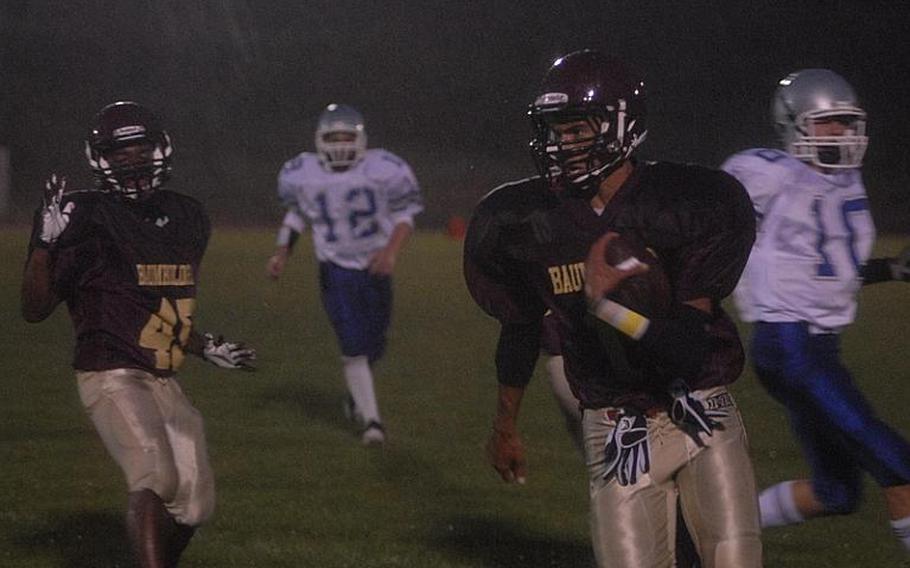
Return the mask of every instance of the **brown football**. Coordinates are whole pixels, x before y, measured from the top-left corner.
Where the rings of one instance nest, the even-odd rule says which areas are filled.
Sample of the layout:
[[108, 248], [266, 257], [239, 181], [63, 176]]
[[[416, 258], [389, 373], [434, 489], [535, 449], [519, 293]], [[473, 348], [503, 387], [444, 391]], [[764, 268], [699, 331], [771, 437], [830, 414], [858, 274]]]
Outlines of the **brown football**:
[[642, 241], [632, 233], [627, 232], [610, 241], [605, 252], [605, 261], [612, 266], [622, 268], [624, 264], [629, 265], [639, 262], [647, 264], [649, 268], [647, 272], [629, 278], [623, 281], [619, 288], [608, 294], [609, 298], [647, 317], [665, 317], [669, 315], [672, 298], [671, 285], [659, 260], [651, 248], [646, 247]]

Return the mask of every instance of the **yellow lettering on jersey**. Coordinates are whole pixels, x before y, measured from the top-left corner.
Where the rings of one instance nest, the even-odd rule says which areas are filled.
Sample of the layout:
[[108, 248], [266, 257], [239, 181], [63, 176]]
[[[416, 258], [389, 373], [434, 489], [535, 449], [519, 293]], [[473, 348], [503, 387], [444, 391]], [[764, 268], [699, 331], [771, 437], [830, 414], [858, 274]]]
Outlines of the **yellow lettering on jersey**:
[[584, 279], [584, 263], [582, 262], [567, 264], [548, 267], [548, 272], [550, 276], [554, 295], [560, 295], [578, 292], [583, 289]]
[[561, 272], [560, 267], [556, 266], [548, 269], [551, 279], [553, 287], [553, 291], [556, 295], [564, 293], [563, 290], [563, 281]]
[[138, 286], [184, 286], [195, 284], [192, 265], [188, 264], [136, 264]]

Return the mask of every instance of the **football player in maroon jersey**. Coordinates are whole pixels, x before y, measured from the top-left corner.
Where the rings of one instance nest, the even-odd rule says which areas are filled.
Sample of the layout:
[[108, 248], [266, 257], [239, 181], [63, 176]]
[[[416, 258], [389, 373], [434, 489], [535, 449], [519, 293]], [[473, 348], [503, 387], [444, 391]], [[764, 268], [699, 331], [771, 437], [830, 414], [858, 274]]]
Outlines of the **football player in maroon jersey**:
[[[580, 402], [589, 477], [593, 545], [599, 566], [665, 567], [673, 565], [676, 496], [704, 566], [761, 566], [761, 544], [755, 484], [742, 421], [727, 386], [739, 377], [745, 358], [735, 326], [721, 306], [721, 300], [731, 293], [746, 262], [755, 234], [752, 207], [739, 182], [723, 172], [697, 166], [636, 160], [632, 155], [645, 136], [645, 85], [622, 61], [587, 49], [559, 58], [546, 74], [529, 113], [535, 132], [532, 144], [541, 175], [501, 186], [483, 198], [474, 212], [465, 243], [464, 272], [470, 292], [479, 305], [502, 324], [496, 352], [498, 399], [488, 451], [493, 465], [506, 482], [524, 482], [526, 474], [524, 451], [517, 425], [522, 396], [538, 355], [544, 313], [553, 312], [570, 387]], [[655, 272], [634, 261], [625, 268], [609, 265], [605, 259], [617, 233], [648, 248], [668, 281], [667, 295], [638, 306], [623, 305], [623, 292], [635, 276], [646, 284]]]
[[172, 148], [170, 138], [151, 111], [133, 102], [116, 102], [99, 111], [85, 149], [98, 188], [90, 191], [65, 191], [65, 179], [52, 176], [47, 182], [43, 203], [36, 213], [21, 290], [23, 317], [30, 322], [43, 321], [62, 302], [66, 302], [76, 335], [74, 366], [80, 397], [104, 444], [123, 471], [128, 485], [127, 531], [139, 565], [144, 568], [176, 566], [196, 527], [211, 516], [215, 503], [213, 478], [208, 459], [202, 417], [182, 392], [175, 373], [188, 352], [225, 369], [252, 369], [255, 350], [193, 329], [199, 268], [210, 234], [209, 220], [201, 205], [191, 197], [160, 188], [170, 175]]

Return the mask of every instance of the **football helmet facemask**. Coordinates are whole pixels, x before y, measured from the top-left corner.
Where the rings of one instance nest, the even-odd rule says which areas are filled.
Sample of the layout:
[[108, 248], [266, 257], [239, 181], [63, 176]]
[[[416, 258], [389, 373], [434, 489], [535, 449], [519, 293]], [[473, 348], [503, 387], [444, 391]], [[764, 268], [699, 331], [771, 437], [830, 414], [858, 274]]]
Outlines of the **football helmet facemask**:
[[[859, 105], [856, 94], [848, 82], [832, 71], [825, 69], [806, 69], [792, 73], [780, 81], [774, 97], [772, 112], [774, 123], [786, 151], [798, 159], [822, 168], [837, 169], [860, 167], [868, 142], [865, 132], [866, 113]], [[825, 120], [840, 122], [843, 126], [842, 133], [835, 135], [821, 135], [816, 131], [817, 123]]]
[[[143, 106], [131, 101], [119, 101], [104, 107], [96, 116], [94, 126], [86, 143], [86, 155], [99, 189], [116, 192], [129, 199], [142, 199], [154, 192], [170, 177], [173, 148], [169, 137], [155, 116]], [[131, 146], [144, 147], [143, 151], [134, 153], [134, 158], [123, 160], [114, 160], [114, 153]]]
[[[619, 60], [592, 50], [581, 50], [557, 59], [546, 74], [528, 111], [534, 131], [530, 146], [540, 174], [549, 180], [554, 190], [567, 196], [589, 199], [597, 193], [601, 182], [629, 158], [647, 134], [644, 82]], [[575, 137], [568, 141], [560, 125], [582, 125], [587, 137]]]
[[324, 110], [318, 121], [315, 137], [315, 146], [320, 159], [325, 166], [333, 170], [342, 170], [353, 166], [365, 155], [367, 146], [367, 138], [362, 115], [351, 106], [332, 103]]

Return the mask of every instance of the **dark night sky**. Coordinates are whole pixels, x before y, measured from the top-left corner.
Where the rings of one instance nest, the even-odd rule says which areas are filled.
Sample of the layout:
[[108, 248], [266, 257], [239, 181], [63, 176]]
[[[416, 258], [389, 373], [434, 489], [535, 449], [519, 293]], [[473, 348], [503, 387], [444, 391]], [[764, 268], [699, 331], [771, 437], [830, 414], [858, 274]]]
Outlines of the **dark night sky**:
[[776, 81], [792, 69], [827, 66], [844, 75], [858, 91], [870, 116], [866, 177], [876, 219], [882, 228], [910, 232], [910, 77], [910, 38], [904, 31], [910, 21], [910, 2], [871, 0], [683, 1], [647, 0], [539, 2], [535, 0], [461, 1], [229, 0], [206, 2], [167, 0], [102, 1], [1, 0], [0, 5], [0, 142], [11, 147], [13, 166], [13, 216], [19, 218], [34, 206], [43, 177], [54, 169], [80, 182], [89, 182], [81, 148], [93, 115], [103, 105], [118, 99], [134, 99], [154, 109], [164, 120], [176, 144], [174, 188], [204, 199], [216, 221], [276, 223], [280, 212], [274, 193], [275, 174], [282, 163], [301, 150], [311, 149], [315, 117], [328, 102], [339, 101], [358, 106], [366, 116], [371, 145], [387, 147], [412, 163], [428, 199], [424, 225], [437, 224], [451, 213], [468, 214], [474, 202], [496, 183], [534, 173], [526, 148], [529, 131], [524, 110], [537, 83], [553, 58], [580, 47], [599, 48], [622, 56], [643, 71], [649, 87], [650, 132], [643, 156], [718, 165], [727, 154], [752, 146], [775, 144], [768, 111]]

